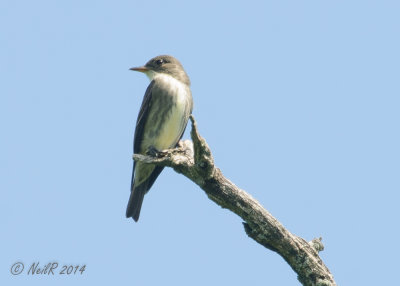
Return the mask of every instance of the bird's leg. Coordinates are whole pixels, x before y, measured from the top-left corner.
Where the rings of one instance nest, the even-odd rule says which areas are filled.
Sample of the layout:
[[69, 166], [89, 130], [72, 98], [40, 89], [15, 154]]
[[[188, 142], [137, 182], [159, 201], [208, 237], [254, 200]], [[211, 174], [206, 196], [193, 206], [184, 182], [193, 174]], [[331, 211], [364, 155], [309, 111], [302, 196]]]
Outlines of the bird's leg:
[[174, 148], [162, 150], [159, 150], [153, 146], [151, 146], [147, 149], [146, 154], [147, 155], [157, 158], [161, 158], [165, 157], [169, 154], [175, 154], [184, 152], [186, 148], [184, 141], [180, 140], [176, 145]]
[[146, 154], [151, 156], [154, 157], [159, 157], [159, 155], [160, 151], [153, 146], [151, 146], [147, 149]]
[[151, 156], [154, 157], [159, 158], [163, 157], [168, 153], [165, 151], [161, 151], [157, 149], [153, 146], [151, 146], [147, 149], [146, 154]]

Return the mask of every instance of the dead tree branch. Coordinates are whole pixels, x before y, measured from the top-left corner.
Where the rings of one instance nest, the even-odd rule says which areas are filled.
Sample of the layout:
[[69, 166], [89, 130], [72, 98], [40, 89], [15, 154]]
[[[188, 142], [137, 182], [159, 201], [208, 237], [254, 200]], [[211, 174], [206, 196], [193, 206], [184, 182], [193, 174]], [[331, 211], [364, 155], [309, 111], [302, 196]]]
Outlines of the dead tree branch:
[[177, 172], [183, 174], [203, 189], [210, 199], [222, 207], [230, 210], [242, 218], [245, 231], [247, 235], [262, 245], [282, 256], [298, 275], [298, 279], [303, 285], [310, 286], [331, 286], [336, 285], [332, 275], [322, 261], [318, 254], [324, 248], [321, 242], [321, 238], [308, 242], [290, 232], [252, 197], [229, 181], [215, 165], [209, 146], [203, 138], [199, 135], [194, 117], [190, 116], [192, 126], [191, 135], [192, 141], [188, 140], [181, 142], [180, 146], [174, 149], [165, 150], [156, 157], [138, 154], [133, 155], [134, 160], [157, 165], [171, 167]]

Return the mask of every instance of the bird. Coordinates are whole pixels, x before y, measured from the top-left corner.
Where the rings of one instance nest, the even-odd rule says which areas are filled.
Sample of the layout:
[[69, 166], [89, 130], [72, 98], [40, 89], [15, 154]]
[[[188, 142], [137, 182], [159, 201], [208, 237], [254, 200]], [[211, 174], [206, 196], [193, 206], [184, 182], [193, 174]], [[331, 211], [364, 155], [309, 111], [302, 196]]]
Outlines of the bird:
[[[175, 148], [182, 137], [193, 109], [193, 101], [190, 86], [190, 80], [181, 63], [175, 57], [168, 55], [160, 55], [151, 59], [143, 66], [131, 68], [130, 70], [142, 72], [151, 80], [146, 90], [137, 119], [133, 143], [133, 150], [135, 154], [156, 154], [161, 151], [166, 149]], [[131, 191], [126, 212], [126, 218], [132, 217], [136, 223], [139, 218], [144, 196], [150, 189], [162, 171], [164, 167], [134, 161], [133, 166], [131, 182]]]

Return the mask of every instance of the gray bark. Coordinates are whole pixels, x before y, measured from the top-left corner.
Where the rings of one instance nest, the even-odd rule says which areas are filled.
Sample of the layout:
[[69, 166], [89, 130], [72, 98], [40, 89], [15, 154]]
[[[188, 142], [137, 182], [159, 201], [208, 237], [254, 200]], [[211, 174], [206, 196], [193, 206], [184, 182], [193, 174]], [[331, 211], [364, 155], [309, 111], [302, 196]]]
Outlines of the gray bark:
[[308, 242], [290, 232], [251, 196], [228, 180], [215, 165], [211, 152], [207, 143], [198, 133], [197, 126], [193, 116], [191, 116], [192, 127], [191, 134], [192, 141], [188, 140], [181, 141], [179, 146], [174, 149], [164, 150], [155, 156], [136, 154], [132, 155], [134, 160], [150, 164], [171, 167], [177, 172], [183, 174], [203, 189], [209, 198], [222, 207], [230, 210], [242, 218], [245, 232], [258, 243], [282, 256], [297, 274], [301, 284], [309, 286], [336, 285], [332, 275], [317, 253], [324, 248], [320, 238]]

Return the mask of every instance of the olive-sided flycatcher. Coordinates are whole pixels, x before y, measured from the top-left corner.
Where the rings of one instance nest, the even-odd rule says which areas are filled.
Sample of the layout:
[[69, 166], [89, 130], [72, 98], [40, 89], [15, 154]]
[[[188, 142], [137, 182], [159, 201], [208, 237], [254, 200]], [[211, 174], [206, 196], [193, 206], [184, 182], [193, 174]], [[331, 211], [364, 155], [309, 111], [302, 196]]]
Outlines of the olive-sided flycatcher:
[[[183, 134], [193, 107], [193, 102], [190, 89], [190, 80], [179, 61], [172, 56], [164, 55], [160, 55], [150, 60], [142, 67], [131, 68], [131, 70], [142, 72], [146, 74], [151, 81], [145, 93], [143, 101], [138, 115], [134, 137], [134, 145], [133, 149], [135, 154], [145, 154], [149, 151], [157, 152], [162, 150], [176, 147]], [[134, 161], [131, 185], [131, 192], [126, 213], [126, 217], [131, 217], [136, 221], [138, 221], [144, 196], [149, 190], [163, 169], [163, 167], [146, 164]]]

